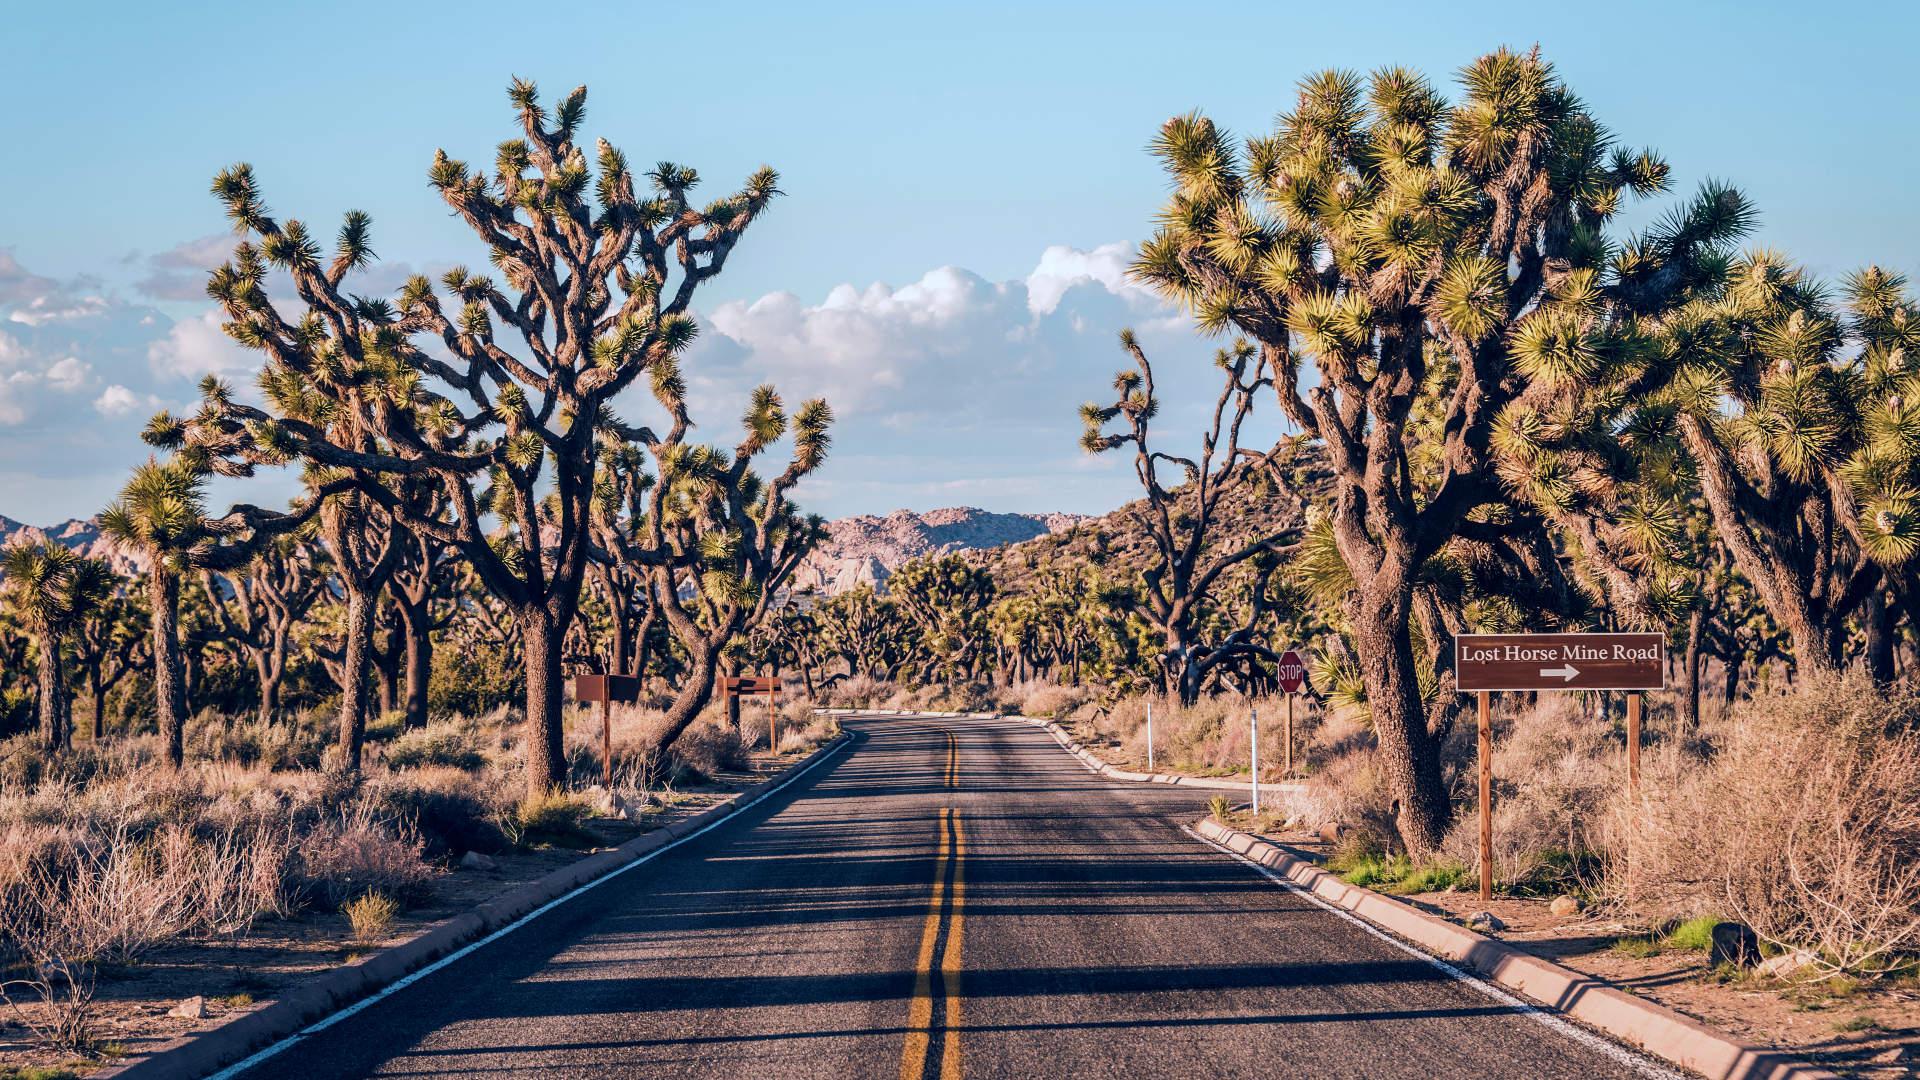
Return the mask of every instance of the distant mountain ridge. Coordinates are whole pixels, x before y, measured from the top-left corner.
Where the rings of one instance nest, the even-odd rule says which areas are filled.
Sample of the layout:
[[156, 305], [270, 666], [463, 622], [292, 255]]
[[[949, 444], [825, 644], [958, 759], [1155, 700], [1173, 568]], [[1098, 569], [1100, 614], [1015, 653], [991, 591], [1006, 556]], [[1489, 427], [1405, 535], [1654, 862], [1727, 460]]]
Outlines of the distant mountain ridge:
[[822, 595], [833, 595], [867, 584], [879, 586], [903, 563], [922, 556], [937, 557], [957, 551], [990, 549], [1068, 530], [1093, 517], [1079, 514], [1000, 514], [973, 507], [955, 507], [918, 514], [903, 508], [883, 517], [862, 514], [829, 522], [830, 539], [813, 552], [796, 572], [791, 588], [813, 587]]
[[70, 519], [49, 528], [34, 527], [0, 515], [0, 544], [55, 542], [74, 550], [82, 556], [103, 559], [118, 573], [130, 576], [148, 569], [148, 560], [143, 553], [127, 552], [102, 533], [98, 515], [87, 519]]
[[[884, 517], [860, 515], [830, 521], [831, 539], [810, 555], [796, 573], [792, 588], [811, 586], [824, 595], [833, 595], [865, 583], [879, 585], [906, 561], [925, 555], [941, 556], [956, 551], [990, 549], [1068, 530], [1092, 517], [1078, 514], [1000, 514], [972, 507], [955, 507], [918, 514], [902, 508]], [[85, 556], [105, 559], [117, 573], [129, 575], [148, 569], [144, 554], [125, 552], [102, 533], [97, 515], [85, 520], [71, 519], [45, 529], [0, 516], [0, 544], [57, 542]]]

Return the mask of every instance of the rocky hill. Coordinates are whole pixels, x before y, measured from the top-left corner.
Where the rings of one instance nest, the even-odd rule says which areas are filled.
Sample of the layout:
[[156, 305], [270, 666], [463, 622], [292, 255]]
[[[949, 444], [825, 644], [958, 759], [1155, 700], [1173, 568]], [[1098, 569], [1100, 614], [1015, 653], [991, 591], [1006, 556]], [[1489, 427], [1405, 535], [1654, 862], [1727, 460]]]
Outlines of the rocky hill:
[[986, 550], [1066, 531], [1091, 518], [1083, 514], [999, 514], [972, 507], [958, 507], [918, 514], [902, 509], [883, 517], [861, 515], [834, 520], [828, 526], [832, 538], [812, 554], [796, 574], [793, 588], [814, 587], [820, 594], [833, 595], [864, 583], [879, 585], [898, 567], [911, 559], [928, 555], [937, 556], [964, 550]]
[[70, 548], [83, 556], [104, 559], [118, 573], [129, 576], [147, 569], [148, 562], [144, 555], [124, 551], [102, 533], [97, 516], [85, 520], [71, 519], [48, 528], [40, 528], [0, 516], [0, 545], [53, 541]]

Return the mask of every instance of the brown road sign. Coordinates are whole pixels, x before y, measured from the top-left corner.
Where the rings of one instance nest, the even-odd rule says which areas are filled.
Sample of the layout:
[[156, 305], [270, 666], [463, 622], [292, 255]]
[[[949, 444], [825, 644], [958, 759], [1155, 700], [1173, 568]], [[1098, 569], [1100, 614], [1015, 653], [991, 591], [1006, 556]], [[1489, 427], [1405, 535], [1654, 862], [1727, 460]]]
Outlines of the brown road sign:
[[1281, 656], [1278, 666], [1278, 678], [1281, 686], [1286, 693], [1291, 694], [1297, 692], [1304, 678], [1305, 668], [1298, 653], [1290, 649]]
[[636, 702], [639, 698], [642, 680], [632, 675], [578, 675], [575, 680], [575, 700], [579, 702], [609, 701], [614, 702]]
[[778, 692], [782, 690], [780, 677], [728, 677], [725, 681], [725, 691], [731, 694], [745, 694]]
[[1665, 636], [1657, 633], [1564, 634], [1460, 635], [1456, 638], [1456, 686], [1459, 691], [1622, 690], [1663, 690], [1666, 654]]

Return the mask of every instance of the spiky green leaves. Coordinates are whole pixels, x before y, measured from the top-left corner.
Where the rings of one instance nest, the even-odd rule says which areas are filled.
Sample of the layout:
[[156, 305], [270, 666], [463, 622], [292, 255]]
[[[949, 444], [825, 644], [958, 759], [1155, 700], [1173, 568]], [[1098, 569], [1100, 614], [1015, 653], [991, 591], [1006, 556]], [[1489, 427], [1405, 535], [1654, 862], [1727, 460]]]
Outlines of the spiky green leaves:
[[771, 384], [762, 384], [753, 391], [740, 421], [748, 436], [741, 446], [750, 455], [758, 454], [786, 432], [788, 418], [778, 394]]
[[1455, 333], [1471, 344], [1478, 344], [1506, 317], [1508, 279], [1506, 268], [1492, 260], [1475, 255], [1454, 259], [1435, 294], [1435, 304], [1440, 320]]
[[212, 194], [223, 203], [236, 233], [259, 232], [266, 221], [267, 210], [260, 196], [252, 168], [248, 163], [240, 162], [218, 173], [211, 185]]
[[1288, 312], [1288, 326], [1305, 350], [1319, 356], [1352, 359], [1364, 352], [1371, 343], [1373, 328], [1373, 307], [1365, 296], [1355, 292], [1338, 295], [1319, 291], [1295, 303]]
[[795, 448], [793, 461], [802, 473], [811, 473], [824, 461], [831, 443], [829, 429], [834, 421], [833, 411], [822, 397], [804, 401], [794, 420], [793, 429]]

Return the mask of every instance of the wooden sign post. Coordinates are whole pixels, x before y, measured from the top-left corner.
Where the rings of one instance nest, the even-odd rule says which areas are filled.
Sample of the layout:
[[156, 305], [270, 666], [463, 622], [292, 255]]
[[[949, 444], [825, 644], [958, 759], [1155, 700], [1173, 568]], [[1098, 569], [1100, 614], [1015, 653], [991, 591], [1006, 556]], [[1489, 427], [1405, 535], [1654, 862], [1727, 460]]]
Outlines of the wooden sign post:
[[774, 709], [773, 695], [782, 690], [781, 679], [777, 677], [727, 677], [725, 681], [725, 692], [730, 696], [766, 693], [769, 718], [770, 753], [777, 754], [777, 715]]
[[612, 789], [610, 702], [636, 702], [640, 696], [641, 679], [635, 676], [615, 675], [582, 675], [575, 678], [575, 701], [580, 702], [599, 702], [603, 725], [603, 746], [604, 786], [610, 797]]
[[1284, 766], [1285, 775], [1290, 776], [1292, 768], [1293, 734], [1293, 696], [1302, 684], [1305, 673], [1304, 664], [1296, 651], [1289, 648], [1281, 657], [1278, 666], [1278, 680], [1287, 697], [1287, 714], [1285, 728], [1285, 743]]
[[1627, 740], [1630, 792], [1637, 799], [1642, 690], [1663, 690], [1666, 661], [1666, 638], [1660, 633], [1597, 633], [1577, 634], [1457, 635], [1456, 640], [1456, 690], [1478, 692], [1481, 850], [1480, 855], [1480, 899], [1491, 900], [1491, 756], [1490, 691], [1624, 690], [1629, 692]]

